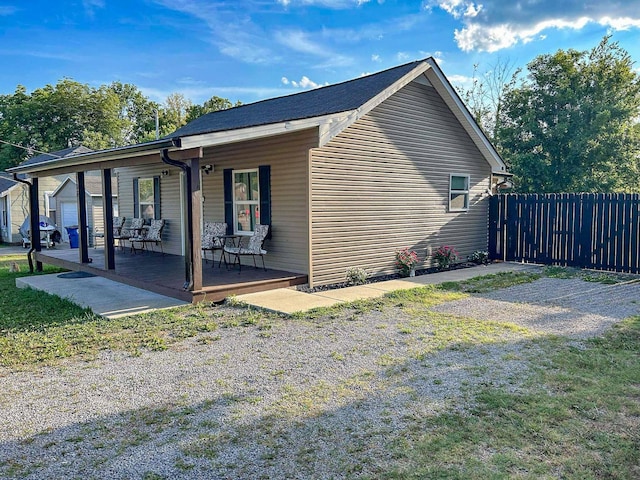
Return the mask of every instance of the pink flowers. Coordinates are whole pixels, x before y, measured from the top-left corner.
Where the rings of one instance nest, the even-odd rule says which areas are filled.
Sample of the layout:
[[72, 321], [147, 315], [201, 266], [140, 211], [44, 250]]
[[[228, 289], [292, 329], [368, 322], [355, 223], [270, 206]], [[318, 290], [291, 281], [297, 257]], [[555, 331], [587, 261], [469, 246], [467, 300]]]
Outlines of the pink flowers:
[[398, 270], [405, 275], [409, 275], [411, 271], [420, 261], [418, 256], [415, 251], [410, 251], [408, 248], [409, 247], [396, 251], [396, 256], [395, 265]]
[[458, 260], [459, 255], [455, 248], [451, 246], [440, 246], [432, 255], [437, 267], [441, 270], [449, 268], [451, 264]]

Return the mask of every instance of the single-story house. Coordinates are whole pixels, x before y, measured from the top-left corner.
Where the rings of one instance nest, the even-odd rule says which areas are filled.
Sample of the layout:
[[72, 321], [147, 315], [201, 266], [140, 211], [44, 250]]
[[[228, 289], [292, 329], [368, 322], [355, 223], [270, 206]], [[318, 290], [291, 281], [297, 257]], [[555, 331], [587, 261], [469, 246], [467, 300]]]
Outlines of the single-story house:
[[[29, 197], [27, 185], [14, 179], [13, 174], [6, 172], [0, 172], [0, 238], [3, 243], [21, 243], [23, 239], [19, 229], [29, 214]], [[54, 191], [67, 179], [67, 174], [42, 177], [39, 183], [38, 201], [40, 214], [48, 217], [58, 223], [56, 202], [52, 197]], [[42, 154], [30, 158], [26, 162], [39, 162], [91, 152], [91, 150], [83, 146], [69, 148], [54, 152]], [[19, 174], [18, 179], [28, 181], [28, 175]]]
[[[100, 172], [96, 171], [85, 174], [85, 196], [89, 245], [93, 246], [96, 232], [104, 233], [104, 223], [102, 189], [102, 181]], [[78, 225], [78, 211], [77, 188], [76, 180], [68, 176], [51, 195], [57, 207], [57, 222], [62, 235], [63, 241], [68, 242], [68, 233], [65, 227]], [[113, 215], [118, 216], [117, 191], [116, 177], [112, 178]]]
[[[46, 161], [27, 161], [12, 170], [35, 177], [74, 173], [83, 185], [85, 171], [101, 169], [104, 186], [116, 175], [120, 216], [165, 218], [163, 245], [167, 257], [182, 259], [172, 278], [151, 268], [151, 255], [146, 256], [148, 272], [145, 282], [126, 277], [125, 253], [115, 253], [106, 215], [107, 237], [101, 274], [132, 283], [167, 294], [181, 290], [181, 298], [218, 300], [228, 294], [305, 283], [316, 286], [344, 281], [348, 267], [362, 267], [372, 276], [395, 272], [395, 252], [405, 246], [417, 252], [423, 265], [430, 265], [432, 252], [443, 244], [453, 246], [464, 256], [488, 246], [488, 202], [495, 176], [508, 176], [505, 165], [432, 57], [334, 85], [205, 114], [165, 138], [151, 142]], [[204, 221], [227, 222], [229, 235], [249, 236], [257, 223], [270, 225], [270, 236], [265, 243], [267, 269], [272, 272], [287, 272], [277, 281], [243, 282], [254, 268], [233, 272], [235, 280], [202, 263], [201, 232]], [[95, 257], [91, 266], [85, 244], [72, 264], [41, 251], [37, 259], [78, 269], [97, 268]], [[104, 211], [111, 211], [111, 195], [104, 195]]]

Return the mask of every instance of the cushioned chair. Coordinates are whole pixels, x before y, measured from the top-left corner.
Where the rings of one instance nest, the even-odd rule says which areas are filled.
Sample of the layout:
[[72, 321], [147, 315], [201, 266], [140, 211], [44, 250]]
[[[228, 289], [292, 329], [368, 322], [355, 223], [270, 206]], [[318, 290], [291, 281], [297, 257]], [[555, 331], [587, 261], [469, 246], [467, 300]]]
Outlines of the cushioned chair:
[[159, 245], [162, 253], [164, 255], [162, 243], [162, 232], [165, 225], [165, 220], [161, 219], [157, 220], [153, 219], [148, 227], [141, 230], [139, 234], [130, 238], [132, 250], [135, 254], [136, 249], [135, 244], [140, 243], [141, 245], [141, 250], [146, 249], [150, 246], [153, 252], [153, 245]]
[[215, 266], [215, 251], [220, 250], [221, 251], [219, 263], [220, 268], [222, 260], [225, 256], [223, 251], [224, 247], [224, 238], [221, 238], [226, 234], [227, 228], [227, 223], [211, 222], [205, 222], [202, 239], [202, 247], [204, 259], [208, 263], [206, 252], [211, 250], [212, 254], [212, 267]]
[[254, 233], [249, 239], [247, 246], [245, 247], [241, 245], [237, 247], [224, 246], [224, 252], [229, 254], [235, 256], [233, 263], [234, 267], [237, 262], [241, 272], [241, 263], [240, 256], [253, 256], [254, 266], [257, 268], [255, 257], [260, 256], [262, 260], [264, 270], [266, 271], [264, 260], [264, 255], [266, 255], [267, 251], [263, 249], [263, 243], [269, 231], [269, 225], [256, 225], [255, 228]]
[[144, 219], [140, 218], [132, 218], [129, 226], [127, 227], [124, 226], [124, 216], [123, 219], [122, 225], [117, 236], [116, 234], [114, 225], [114, 241], [117, 240], [122, 251], [124, 251], [124, 242], [130, 239], [139, 235], [144, 225]]
[[[126, 217], [113, 217], [113, 231], [114, 239], [119, 236], [123, 227]], [[104, 232], [96, 227], [94, 235], [94, 249], [97, 248], [97, 238], [105, 238]]]

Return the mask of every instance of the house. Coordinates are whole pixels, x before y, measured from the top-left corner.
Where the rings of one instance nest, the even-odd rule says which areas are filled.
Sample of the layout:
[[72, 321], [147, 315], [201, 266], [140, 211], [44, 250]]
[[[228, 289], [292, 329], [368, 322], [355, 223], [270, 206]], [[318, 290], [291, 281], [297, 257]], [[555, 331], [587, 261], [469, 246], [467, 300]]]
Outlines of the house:
[[[315, 286], [344, 281], [348, 267], [364, 267], [371, 276], [393, 273], [395, 252], [404, 246], [416, 250], [425, 264], [430, 264], [430, 254], [441, 245], [453, 245], [463, 256], [487, 247], [488, 223], [488, 201], [494, 177], [507, 175], [506, 166], [431, 57], [342, 83], [207, 114], [182, 127], [168, 137], [147, 143], [38, 162], [28, 161], [11, 170], [36, 176], [74, 174], [84, 183], [85, 171], [101, 169], [104, 186], [116, 175], [120, 215], [130, 218], [143, 216], [166, 219], [163, 250], [181, 261], [182, 272], [178, 269], [170, 287], [165, 274], [157, 274], [158, 283], [146, 281], [144, 287], [167, 293], [184, 285], [190, 300], [219, 299], [227, 294], [298, 283]], [[202, 263], [201, 230], [203, 221], [226, 221], [230, 234], [249, 236], [255, 223], [270, 224], [272, 237], [266, 242], [268, 270], [289, 273], [278, 282], [236, 283], [225, 290]], [[123, 254], [114, 258], [113, 239], [107, 236], [102, 275], [115, 277], [125, 271]], [[88, 268], [88, 255], [82, 252], [69, 268]], [[62, 261], [40, 251], [38, 260], [63, 265]], [[110, 211], [111, 196], [104, 195], [104, 211]], [[123, 274], [122, 282], [139, 283]]]
[[[89, 233], [88, 237], [89, 245], [93, 247], [94, 235], [97, 232], [104, 232], [104, 223], [102, 191], [102, 180], [99, 172], [88, 172], [85, 176], [85, 199], [87, 211], [87, 225]], [[68, 241], [68, 231], [63, 227], [78, 225], [77, 184], [73, 178], [67, 177], [50, 196], [55, 202], [58, 211], [57, 222], [61, 230], [63, 241]], [[113, 215], [118, 216], [117, 191], [117, 185], [116, 178], [112, 178]]]
[[[13, 175], [7, 172], [0, 172], [0, 233], [1, 241], [7, 243], [21, 243], [23, 238], [19, 231], [21, 226], [29, 214], [29, 198], [27, 185], [14, 179]], [[69, 177], [65, 174], [43, 177], [39, 184], [38, 200], [40, 214], [51, 218], [55, 223], [59, 223], [57, 209], [55, 201], [52, 197], [53, 192]], [[33, 162], [37, 163], [63, 157], [85, 153], [93, 151], [83, 146], [79, 146], [39, 155], [32, 157], [24, 162]], [[17, 176], [21, 180], [29, 180], [27, 175], [21, 174]]]

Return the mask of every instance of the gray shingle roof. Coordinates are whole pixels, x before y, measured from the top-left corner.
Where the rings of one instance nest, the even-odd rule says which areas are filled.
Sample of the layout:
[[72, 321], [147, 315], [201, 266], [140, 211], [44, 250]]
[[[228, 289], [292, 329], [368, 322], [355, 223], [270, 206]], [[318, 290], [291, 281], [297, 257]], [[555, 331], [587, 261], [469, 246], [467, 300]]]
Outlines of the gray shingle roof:
[[416, 67], [422, 61], [416, 61], [374, 74], [337, 84], [286, 96], [261, 101], [203, 115], [177, 130], [166, 138], [185, 136], [224, 131], [316, 117], [357, 109], [369, 100], [393, 84]]
[[0, 172], [0, 194], [1, 194], [17, 184], [18, 182], [14, 181], [11, 175], [4, 172]]
[[90, 149], [81, 145], [81, 146], [72, 147], [54, 152], [41, 154], [30, 158], [26, 160], [20, 164], [21, 166], [30, 165], [60, 158], [82, 154], [94, 151]]

